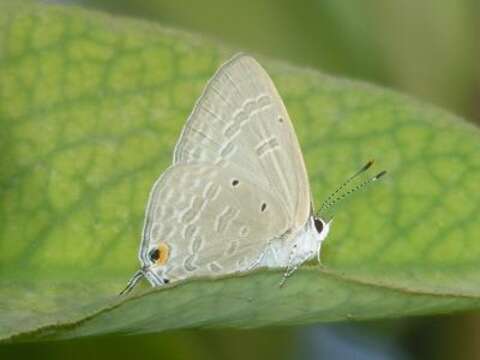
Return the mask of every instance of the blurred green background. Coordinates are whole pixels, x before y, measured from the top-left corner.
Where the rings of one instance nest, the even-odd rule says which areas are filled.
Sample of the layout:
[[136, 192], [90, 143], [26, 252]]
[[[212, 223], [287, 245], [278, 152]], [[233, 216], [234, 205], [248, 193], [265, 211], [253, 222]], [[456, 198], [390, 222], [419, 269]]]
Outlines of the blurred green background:
[[299, 1], [277, 0], [238, 1], [212, 0], [196, 1], [182, 0], [172, 1], [154, 0], [84, 0], [79, 2], [87, 6], [119, 14], [144, 18], [174, 27], [209, 36], [231, 46], [314, 68], [343, 77], [368, 81], [395, 89], [427, 102], [435, 104], [473, 121], [480, 121], [480, 40], [480, 3], [476, 0], [443, 1], [433, 0], [411, 0], [393, 1], [371, 0], [303, 0]]
[[[146, 19], [207, 36], [239, 50], [261, 54], [343, 77], [371, 82], [403, 92], [421, 101], [435, 104], [476, 123], [480, 123], [480, 2], [476, 0], [443, 1], [319, 0], [288, 1], [284, 0], [231, 1], [209, 0], [198, 1], [176, 0], [86, 0], [63, 2]], [[455, 315], [363, 323], [350, 323], [291, 328], [275, 328], [247, 331], [230, 330], [180, 331], [146, 336], [106, 337], [41, 344], [20, 344], [0, 346], [0, 358], [59, 359], [111, 358], [174, 359], [399, 359], [480, 359], [480, 317], [476, 314]]]

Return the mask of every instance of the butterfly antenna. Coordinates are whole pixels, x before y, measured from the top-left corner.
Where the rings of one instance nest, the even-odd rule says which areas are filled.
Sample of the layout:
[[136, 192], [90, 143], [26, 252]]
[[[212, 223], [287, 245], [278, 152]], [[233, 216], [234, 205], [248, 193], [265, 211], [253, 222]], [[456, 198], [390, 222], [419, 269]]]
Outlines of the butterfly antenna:
[[346, 197], [361, 189], [370, 184], [378, 180], [382, 177], [388, 172], [384, 170], [385, 171], [382, 171], [376, 175], [366, 180], [349, 190], [339, 196], [335, 198], [324, 206], [322, 210], [325, 210], [335, 205]]
[[320, 214], [322, 210], [329, 207], [329, 202], [343, 189], [353, 180], [366, 171], [373, 165], [374, 161], [375, 160], [370, 160], [360, 169], [352, 175], [343, 183], [332, 193], [324, 200], [319, 210], [318, 210], [317, 214]]
[[126, 294], [128, 294], [137, 284], [145, 275], [143, 269], [138, 269], [140, 270], [137, 270], [128, 282], [126, 286], [119, 294], [119, 296]]

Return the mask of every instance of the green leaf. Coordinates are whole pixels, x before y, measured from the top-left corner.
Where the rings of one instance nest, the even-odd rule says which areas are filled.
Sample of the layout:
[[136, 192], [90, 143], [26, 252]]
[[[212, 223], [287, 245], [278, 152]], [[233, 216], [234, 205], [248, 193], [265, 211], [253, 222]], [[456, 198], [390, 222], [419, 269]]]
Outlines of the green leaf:
[[281, 290], [278, 286], [282, 271], [264, 271], [215, 279], [198, 279], [160, 289], [151, 289], [144, 283], [129, 297], [116, 296], [138, 265], [137, 252], [145, 205], [151, 184], [170, 163], [172, 150], [183, 124], [200, 92], [215, 69], [235, 52], [203, 39], [143, 22], [107, 16], [70, 7], [24, 4], [15, 6], [4, 0], [0, 6], [0, 265], [0, 340], [26, 340], [76, 337], [109, 333], [139, 333], [186, 327], [255, 327], [279, 324], [297, 324], [348, 319], [370, 319], [474, 309], [479, 307], [480, 251], [478, 213], [480, 201], [480, 150], [478, 129], [449, 114], [387, 90], [261, 59], [285, 100], [303, 148], [316, 204], [368, 159], [376, 158], [378, 169], [388, 169], [388, 177], [365, 193], [356, 195], [338, 212], [322, 253], [322, 267], [314, 264], [304, 265]]

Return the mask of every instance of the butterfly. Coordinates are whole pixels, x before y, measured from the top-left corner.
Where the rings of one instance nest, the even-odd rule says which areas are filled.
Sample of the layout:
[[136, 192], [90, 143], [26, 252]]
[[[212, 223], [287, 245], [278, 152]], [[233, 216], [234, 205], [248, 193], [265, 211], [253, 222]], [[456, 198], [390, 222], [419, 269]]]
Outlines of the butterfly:
[[[153, 287], [193, 277], [209, 277], [247, 271], [262, 267], [285, 269], [281, 284], [303, 263], [316, 257], [320, 263], [321, 246], [330, 231], [331, 221], [315, 215], [306, 168], [299, 143], [286, 108], [269, 75], [253, 57], [240, 53], [220, 67], [207, 85], [189, 117], [175, 147], [172, 164], [153, 185], [148, 202], [139, 254], [141, 267], [133, 276], [122, 293], [129, 292], [141, 278], [145, 277]], [[373, 162], [369, 162], [336, 190], [322, 205], [322, 210], [336, 201], [335, 196], [352, 180], [371, 166]], [[355, 187], [361, 187], [380, 178], [384, 171]]]

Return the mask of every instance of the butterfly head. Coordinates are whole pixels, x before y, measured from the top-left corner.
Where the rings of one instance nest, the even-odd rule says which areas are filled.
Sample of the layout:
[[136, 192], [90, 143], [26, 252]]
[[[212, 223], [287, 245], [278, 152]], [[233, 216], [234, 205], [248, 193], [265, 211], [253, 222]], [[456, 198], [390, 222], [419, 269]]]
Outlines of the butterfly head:
[[316, 216], [313, 216], [313, 227], [316, 232], [318, 237], [320, 237], [320, 241], [324, 240], [328, 234], [330, 230], [330, 225], [333, 219], [327, 222], [321, 218]]
[[328, 222], [321, 218], [315, 215], [314, 214], [311, 218], [313, 221], [313, 230], [315, 241], [316, 250], [318, 262], [320, 263], [320, 255], [321, 245], [327, 236], [330, 230], [331, 222], [332, 224], [333, 219], [330, 219]]

